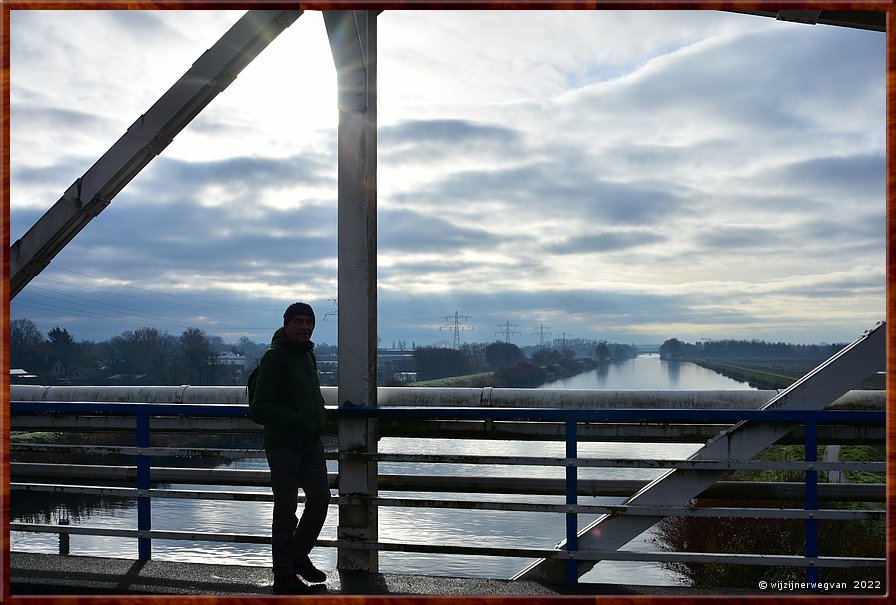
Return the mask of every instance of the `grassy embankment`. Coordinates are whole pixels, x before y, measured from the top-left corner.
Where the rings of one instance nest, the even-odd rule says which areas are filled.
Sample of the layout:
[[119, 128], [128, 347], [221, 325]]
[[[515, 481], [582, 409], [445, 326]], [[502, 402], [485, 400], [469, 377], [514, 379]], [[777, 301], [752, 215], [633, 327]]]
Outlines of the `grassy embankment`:
[[[801, 520], [769, 519], [748, 522], [739, 518], [716, 518], [668, 517], [658, 524], [658, 542], [662, 549], [681, 552], [700, 552], [799, 555], [804, 552], [806, 526]], [[729, 565], [714, 563], [671, 563], [663, 565], [686, 577], [694, 586], [721, 588], [755, 588], [760, 581], [802, 581], [805, 577], [802, 568]], [[864, 520], [842, 521], [822, 520], [818, 522], [819, 551], [822, 556], [886, 557], [886, 526], [884, 520]], [[830, 582], [845, 582], [851, 588], [854, 581], [874, 581], [884, 585], [885, 569], [879, 568], [825, 568], [820, 570], [820, 580]], [[744, 481], [803, 481], [802, 471], [740, 471], [728, 479]], [[881, 446], [843, 446], [840, 459], [846, 461], [883, 461], [885, 449]], [[773, 446], [759, 457], [764, 460], [787, 461], [805, 460], [803, 445]], [[885, 483], [885, 473], [847, 472], [847, 480], [856, 483]], [[743, 502], [712, 500], [695, 500], [694, 507], [739, 507]], [[820, 508], [833, 509], [865, 509], [867, 505], [860, 502], [824, 502]], [[800, 503], [775, 501], [763, 502], [756, 501], [751, 506], [773, 508], [801, 508]], [[827, 480], [823, 473], [818, 473], [820, 483]], [[823, 456], [823, 445], [818, 452], [818, 460]]]
[[461, 376], [448, 377], [439, 379], [428, 380], [411, 383], [408, 386], [419, 387], [452, 387], [457, 388], [470, 387], [493, 386], [488, 383], [493, 376], [494, 372], [479, 373]]
[[740, 382], [745, 382], [759, 389], [780, 389], [787, 388], [796, 381], [797, 377], [772, 372], [765, 369], [750, 368], [742, 366], [706, 360], [693, 360], [694, 363]]
[[[744, 523], [742, 519], [712, 519], [673, 517], [659, 523], [660, 543], [669, 550], [707, 552], [741, 552], [761, 554], [801, 554], [804, 547], [805, 527], [801, 521], [766, 519], [758, 523]], [[862, 520], [858, 521], [819, 521], [820, 550], [822, 555], [885, 557], [886, 544], [884, 520]], [[801, 580], [804, 576], [799, 568], [777, 567], [762, 568], [715, 564], [684, 563], [667, 565], [686, 577], [696, 586], [753, 588], [761, 580]], [[782, 389], [791, 385], [810, 368], [783, 367], [748, 367], [720, 362], [694, 361], [702, 366], [760, 389]], [[821, 570], [821, 580], [846, 582], [851, 587], [853, 580], [883, 580], [884, 570], [880, 568], [833, 568]], [[739, 471], [728, 479], [744, 481], [804, 481], [803, 471]], [[840, 461], [884, 461], [885, 447], [874, 445], [844, 445], [840, 451]], [[778, 445], [770, 448], [757, 458], [764, 460], [777, 461], [805, 461], [804, 445]], [[853, 483], [885, 483], [885, 473], [846, 471], [846, 480]], [[858, 502], [827, 502], [822, 508], [864, 509], [868, 505]], [[736, 506], [740, 503], [699, 500], [695, 506]], [[796, 503], [774, 502], [755, 502], [753, 506], [790, 507]], [[869, 380], [862, 387], [880, 388], [880, 380]], [[818, 446], [818, 460], [823, 460], [824, 446]], [[827, 481], [825, 474], [819, 473], [819, 482]], [[791, 376], [783, 375], [780, 371], [789, 371]]]
[[35, 444], [48, 444], [56, 442], [65, 434], [60, 432], [30, 431], [10, 431], [10, 442], [19, 442]]

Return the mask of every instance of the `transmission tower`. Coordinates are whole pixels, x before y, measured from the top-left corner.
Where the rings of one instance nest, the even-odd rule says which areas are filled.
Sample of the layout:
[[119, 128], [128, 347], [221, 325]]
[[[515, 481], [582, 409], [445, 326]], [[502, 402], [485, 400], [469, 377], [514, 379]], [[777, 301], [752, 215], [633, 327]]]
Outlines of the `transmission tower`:
[[550, 329], [541, 324], [540, 325], [532, 329], [536, 330], [531, 334], [539, 336], [539, 346], [544, 348], [544, 340], [545, 336], [553, 335], [548, 330]]
[[323, 319], [326, 320], [332, 316], [338, 316], [338, 298], [326, 299], [331, 301], [334, 308], [334, 310], [325, 313]]
[[457, 310], [454, 315], [442, 316], [448, 323], [444, 326], [440, 327], [440, 331], [444, 329], [451, 329], [454, 333], [454, 349], [460, 349], [460, 338], [459, 333], [463, 330], [474, 330], [473, 326], [468, 325], [461, 323], [461, 320], [469, 320], [471, 316], [459, 316]]
[[561, 335], [560, 342], [561, 343], [560, 350], [563, 351], [567, 348], [566, 347], [567, 334], [564, 330]]
[[504, 328], [500, 331], [495, 333], [497, 337], [503, 334], [504, 338], [504, 342], [510, 342], [511, 336], [516, 335], [520, 335], [520, 332], [512, 331], [511, 328], [515, 328], [519, 326], [517, 325], [509, 324], [509, 320], [503, 324], [498, 324], [498, 328]]

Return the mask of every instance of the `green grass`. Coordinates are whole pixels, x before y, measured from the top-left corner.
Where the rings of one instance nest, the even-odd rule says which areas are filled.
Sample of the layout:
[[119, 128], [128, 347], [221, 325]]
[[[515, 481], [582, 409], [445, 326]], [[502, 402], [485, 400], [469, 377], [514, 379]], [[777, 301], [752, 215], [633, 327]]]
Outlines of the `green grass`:
[[797, 380], [794, 377], [776, 373], [754, 369], [736, 365], [704, 360], [692, 360], [696, 364], [724, 375], [736, 380], [745, 381], [767, 389], [782, 389], [790, 386]]
[[491, 378], [495, 372], [486, 372], [461, 376], [449, 377], [438, 379], [422, 381], [412, 383], [408, 386], [421, 387], [466, 387], [477, 386], [476, 383]]
[[[741, 519], [717, 518], [667, 517], [657, 525], [659, 545], [666, 550], [707, 552], [799, 555], [803, 551], [805, 539], [805, 525], [797, 520], [764, 519], [756, 522], [745, 522]], [[818, 527], [819, 551], [822, 556], [863, 557], [886, 557], [886, 523], [883, 519], [841, 521], [821, 520]], [[721, 588], [754, 588], [760, 580], [803, 580], [803, 573], [799, 568], [725, 565], [718, 563], [668, 563], [663, 566], [677, 571], [690, 580], [694, 586]], [[851, 583], [863, 580], [878, 581], [885, 585], [885, 568], [826, 568], [819, 571], [821, 581]], [[738, 471], [731, 479], [751, 481], [802, 481], [805, 473], [797, 471]], [[841, 447], [840, 459], [844, 461], [880, 461], [884, 459], [884, 446], [851, 445]], [[801, 461], [805, 459], [804, 446], [799, 445], [772, 446], [757, 458], [764, 460], [785, 461]], [[850, 473], [849, 479], [854, 482], [881, 483], [885, 481], [885, 473]], [[864, 502], [826, 502], [822, 508], [862, 510], [868, 507]], [[737, 507], [740, 502], [713, 501], [707, 505]], [[789, 506], [785, 503], [765, 503], [765, 506]], [[818, 448], [818, 459], [822, 460], [824, 445]], [[819, 472], [819, 480], [824, 481], [823, 474]]]
[[[846, 462], [881, 462], [885, 460], [884, 446], [860, 445], [853, 446], [842, 446], [840, 454], [840, 460]], [[849, 481], [855, 483], [885, 483], [886, 479], [885, 473], [880, 473], [864, 471], [846, 471], [846, 475]]]
[[21, 431], [10, 432], [10, 441], [14, 442], [31, 443], [35, 444], [46, 443], [52, 443], [58, 440], [62, 437], [63, 433], [57, 432], [22, 431]]
[[[843, 445], [840, 451], [840, 460], [844, 462], [877, 462], [884, 461], [884, 446], [866, 445]], [[804, 473], [799, 471], [756, 470], [758, 471], [738, 471], [732, 479], [746, 481], [804, 481]], [[772, 446], [756, 458], [760, 460], [781, 461], [805, 461], [805, 450], [803, 445]], [[846, 471], [850, 482], [859, 483], [885, 483], [885, 473], [859, 472]], [[817, 460], [823, 460], [824, 446], [817, 446]], [[824, 473], [819, 473], [819, 480], [823, 481]]]

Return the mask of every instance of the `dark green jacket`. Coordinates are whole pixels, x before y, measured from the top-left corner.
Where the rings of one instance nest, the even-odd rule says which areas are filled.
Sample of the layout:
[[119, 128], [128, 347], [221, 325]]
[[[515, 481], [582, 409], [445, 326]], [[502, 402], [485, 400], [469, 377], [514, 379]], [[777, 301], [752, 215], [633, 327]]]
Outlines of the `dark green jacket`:
[[[293, 343], [281, 327], [274, 333], [270, 347], [262, 356], [253, 400], [250, 404], [254, 415], [264, 421], [263, 440], [265, 448], [295, 447], [316, 442], [322, 434], [326, 420], [326, 413], [320, 387], [312, 343], [302, 344]], [[285, 370], [286, 376], [281, 385], [281, 370]], [[280, 359], [285, 355], [285, 363]]]

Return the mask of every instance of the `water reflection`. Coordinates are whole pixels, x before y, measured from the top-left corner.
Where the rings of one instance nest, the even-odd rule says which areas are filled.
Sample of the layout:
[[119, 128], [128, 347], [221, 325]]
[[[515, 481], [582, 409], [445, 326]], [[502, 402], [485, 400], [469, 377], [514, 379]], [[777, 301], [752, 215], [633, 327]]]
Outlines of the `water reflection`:
[[667, 374], [670, 388], [676, 389], [680, 389], [681, 369], [681, 361], [660, 361], [665, 367]]
[[[379, 513], [379, 537], [381, 541], [476, 546], [551, 548], [565, 536], [565, 516], [553, 513], [406, 507], [381, 507]], [[269, 535], [272, 503], [258, 502], [174, 499], [156, 499], [152, 503], [154, 529], [166, 530]], [[520, 558], [476, 557], [422, 553], [382, 553], [379, 561], [382, 572], [466, 577], [509, 578], [532, 561]], [[384, 438], [380, 442], [380, 452], [462, 454], [563, 457], [563, 443], [547, 442]], [[153, 558], [159, 560], [261, 566], [271, 566], [269, 545], [157, 540], [153, 542]], [[380, 463], [379, 472], [465, 476], [563, 477], [561, 468], [533, 466]], [[582, 443], [579, 448], [581, 456], [628, 458], [685, 458], [698, 446], [694, 444]], [[587, 581], [668, 585], [676, 582], [675, 576], [651, 563], [607, 562], [600, 563], [583, 579]], [[135, 502], [131, 500], [111, 506], [83, 507], [72, 525], [136, 528]], [[71, 554], [135, 558], [136, 539], [72, 535]], [[382, 492], [380, 496], [435, 500], [510, 501], [563, 504], [564, 496], [525, 496], [492, 494], [400, 493]], [[11, 532], [11, 549], [19, 551], [57, 553], [59, 544], [57, 535]], [[615, 469], [581, 468], [580, 478], [629, 478], [652, 479], [662, 471], [647, 469]], [[336, 549], [318, 548], [311, 553], [315, 564], [327, 570], [336, 568]], [[336, 540], [338, 506], [332, 505], [320, 538]], [[262, 457], [229, 463], [222, 468], [266, 469], [266, 462]], [[627, 548], [644, 551], [656, 549], [648, 532], [632, 542]], [[617, 503], [623, 499], [581, 497], [580, 504]], [[205, 490], [212, 486], [172, 485], [172, 489]], [[579, 528], [594, 520], [589, 515], [579, 515]], [[329, 472], [336, 472], [336, 461], [328, 461]], [[258, 488], [227, 488], [232, 490], [263, 491]], [[44, 518], [52, 523], [58, 516], [53, 513]]]
[[646, 354], [627, 360], [602, 364], [593, 370], [542, 385], [541, 389], [597, 389], [620, 390], [748, 390], [753, 388], [748, 384], [737, 381], [690, 362], [661, 360], [657, 354]]
[[[381, 541], [484, 546], [552, 548], [565, 535], [565, 519], [563, 514], [406, 507], [382, 507], [379, 512], [379, 537]], [[604, 365], [574, 377], [547, 384], [543, 388], [636, 390], [641, 389], [728, 390], [752, 388], [688, 362], [667, 362], [652, 354], [630, 360]], [[154, 529], [270, 536], [271, 503], [218, 500], [156, 499], [152, 504]], [[134, 529], [136, 525], [136, 502], [132, 500], [61, 495], [30, 495], [15, 491], [12, 495], [12, 520], [56, 524], [65, 519], [76, 525]], [[384, 552], [379, 555], [382, 572], [468, 577], [509, 578], [531, 562], [526, 559], [429, 554]], [[554, 442], [382, 438], [378, 449], [382, 452], [564, 457], [564, 443]], [[270, 546], [263, 544], [248, 544], [154, 540], [152, 557], [159, 560], [262, 566], [270, 566]], [[534, 466], [380, 463], [379, 472], [464, 476], [564, 477], [563, 468]], [[604, 561], [583, 577], [583, 581], [667, 585], [678, 583], [675, 575], [652, 563]], [[685, 458], [699, 447], [693, 444], [581, 443], [579, 456], [592, 457], [666, 459]], [[73, 535], [70, 544], [71, 554], [136, 558], [137, 539]], [[497, 494], [385, 493], [380, 495], [430, 500], [447, 499], [563, 503], [563, 496], [506, 496]], [[11, 550], [55, 554], [59, 548], [58, 535], [10, 532]], [[647, 469], [606, 469], [583, 467], [578, 471], [581, 479], [653, 479], [663, 471]], [[318, 548], [311, 553], [315, 564], [324, 569], [335, 569], [336, 549]], [[320, 538], [335, 541], [339, 509], [333, 504]], [[646, 551], [658, 550], [649, 531], [629, 543], [624, 549]], [[266, 489], [223, 486], [171, 485], [172, 489], [253, 491], [267, 493]], [[267, 469], [264, 457], [229, 462], [221, 468]], [[580, 504], [619, 503], [621, 498], [582, 498]], [[579, 515], [580, 528], [594, 520], [587, 515]], [[336, 472], [336, 461], [328, 461], [328, 472]]]

